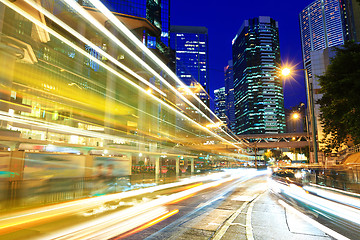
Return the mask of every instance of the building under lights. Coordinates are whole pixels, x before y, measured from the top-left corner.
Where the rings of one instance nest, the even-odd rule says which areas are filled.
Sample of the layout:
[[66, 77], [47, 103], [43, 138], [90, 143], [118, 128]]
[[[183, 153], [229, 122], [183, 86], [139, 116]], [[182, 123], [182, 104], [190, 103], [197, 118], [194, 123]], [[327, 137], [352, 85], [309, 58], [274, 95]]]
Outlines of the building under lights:
[[299, 16], [300, 24], [303, 59], [303, 63], [308, 72], [309, 81], [312, 86], [315, 106], [316, 128], [318, 139], [321, 140], [324, 136], [319, 118], [320, 114], [320, 105], [315, 103], [323, 96], [319, 93], [320, 87], [317, 76], [320, 76], [324, 74], [331, 58], [335, 56], [334, 47], [340, 46], [349, 40], [360, 41], [360, 7], [359, 3], [353, 0], [316, 0], [310, 4], [300, 12]]
[[[141, 35], [142, 40], [147, 47], [151, 49], [158, 49], [162, 53], [168, 52], [170, 38], [169, 34], [170, 26], [170, 0], [163, 0], [159, 1], [151, 0], [100, 0], [111, 12], [122, 14], [122, 20], [124, 24], [131, 29], [136, 29], [137, 35]], [[92, 7], [91, 3], [86, 0], [80, 0], [83, 6]], [[146, 25], [152, 25], [150, 28]]]
[[[176, 74], [185, 84], [189, 86], [195, 83], [200, 83], [208, 93], [208, 32], [207, 28], [203, 27], [185, 26], [171, 26], [171, 40], [170, 45], [173, 50], [175, 50], [176, 56], [175, 67], [176, 65]], [[207, 95], [201, 100], [209, 106], [209, 99]]]
[[285, 121], [284, 108], [283, 89], [281, 81], [278, 75], [278, 71], [281, 63], [280, 54], [278, 22], [269, 17], [259, 16], [261, 17], [245, 20], [232, 42], [233, 65], [234, 77], [234, 88], [235, 110], [236, 124], [235, 131], [236, 135], [249, 134], [282, 133], [285, 131]]
[[226, 105], [226, 113], [227, 119], [226, 123], [229, 129], [233, 132], [235, 132], [236, 118], [235, 118], [234, 97], [234, 88], [233, 67], [233, 63], [231, 59], [228, 63], [228, 65], [224, 69], [225, 85]]
[[215, 107], [215, 111], [214, 111], [217, 117], [218, 117], [225, 125], [227, 121], [226, 110], [226, 100], [225, 87], [224, 87], [214, 90], [214, 97]]
[[326, 48], [342, 45], [349, 40], [359, 41], [360, 33], [360, 6], [356, 1], [350, 0], [343, 1], [341, 0], [316, 0], [299, 13], [300, 23], [301, 37], [303, 57], [304, 66], [306, 67], [310, 78], [312, 78], [311, 55], [312, 51], [322, 50]]

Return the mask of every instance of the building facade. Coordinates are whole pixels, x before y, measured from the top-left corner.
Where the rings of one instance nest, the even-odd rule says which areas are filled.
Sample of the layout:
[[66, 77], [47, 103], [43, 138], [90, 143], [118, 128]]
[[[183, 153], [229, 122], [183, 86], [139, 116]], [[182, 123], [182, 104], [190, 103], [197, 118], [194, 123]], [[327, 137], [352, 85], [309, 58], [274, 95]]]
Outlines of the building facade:
[[234, 88], [233, 67], [233, 63], [231, 59], [228, 63], [228, 66], [224, 67], [225, 87], [226, 109], [226, 113], [227, 119], [226, 123], [229, 129], [233, 132], [235, 132], [236, 118], [235, 118], [234, 97]]
[[[310, 79], [313, 76], [311, 66], [311, 52], [331, 47], [342, 45], [349, 40], [357, 40], [357, 37], [360, 33], [356, 33], [356, 27], [359, 20], [353, 18], [358, 14], [358, 3], [350, 0], [345, 1], [337, 0], [316, 0], [309, 5], [299, 13], [301, 36], [303, 59], [304, 65], [308, 72]], [[353, 8], [352, 5], [357, 6], [357, 8]]]
[[214, 95], [215, 109], [215, 113], [218, 118], [225, 124], [227, 122], [226, 109], [226, 98], [225, 87], [220, 87], [222, 88], [216, 89], [214, 91]]
[[285, 131], [285, 123], [283, 89], [282, 84], [278, 74], [281, 62], [279, 41], [278, 22], [269, 17], [259, 16], [261, 17], [245, 20], [232, 43], [233, 66], [234, 76], [234, 88], [235, 110], [236, 124], [235, 131], [236, 135], [247, 134], [282, 133]]
[[[170, 27], [170, 0], [106, 0], [101, 0], [108, 9], [113, 12], [141, 18], [145, 19], [151, 24], [161, 31], [160, 37], [146, 31], [143, 34], [144, 43], [150, 48], [158, 48], [161, 52], [166, 51], [166, 47], [169, 47], [170, 37], [169, 33]], [[92, 5], [86, 0], [79, 0], [79, 4], [80, 3], [85, 6], [92, 7]]]
[[320, 105], [315, 103], [323, 96], [319, 93], [320, 87], [317, 76], [324, 75], [331, 58], [335, 56], [334, 47], [341, 46], [348, 40], [359, 41], [360, 33], [360, 4], [353, 0], [316, 0], [301, 11], [299, 15], [300, 23], [301, 38], [304, 68], [307, 69], [311, 89], [314, 99], [314, 112], [316, 119], [315, 127], [318, 139], [321, 140], [323, 137], [322, 127], [319, 119], [320, 113]]
[[199, 82], [207, 91], [208, 75], [208, 32], [207, 28], [203, 27], [183, 26], [171, 26], [171, 48], [175, 50], [176, 54], [176, 74], [186, 85], [190, 85], [194, 82]]

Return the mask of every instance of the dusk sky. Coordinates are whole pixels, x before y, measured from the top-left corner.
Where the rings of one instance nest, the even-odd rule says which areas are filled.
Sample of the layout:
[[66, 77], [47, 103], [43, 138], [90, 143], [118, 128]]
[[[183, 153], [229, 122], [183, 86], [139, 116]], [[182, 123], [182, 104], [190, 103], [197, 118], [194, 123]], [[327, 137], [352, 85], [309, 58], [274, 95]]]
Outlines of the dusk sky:
[[[214, 0], [171, 0], [171, 25], [204, 26], [208, 28], [209, 36], [209, 83], [211, 95], [213, 98], [213, 90], [220, 87], [224, 86], [224, 78], [223, 69], [232, 57], [231, 42], [241, 26], [244, 20], [260, 16], [269, 16], [279, 22], [280, 47], [282, 62], [291, 62], [294, 64], [298, 64], [297, 68], [303, 68], [298, 14], [309, 4], [315, 0], [299, 0], [295, 1], [283, 0], [272, 1], [264, 0], [253, 0], [249, 1], [235, 0], [226, 0], [222, 1]], [[294, 80], [284, 82], [284, 89], [285, 107], [288, 108], [306, 100], [303, 74], [299, 74]]]

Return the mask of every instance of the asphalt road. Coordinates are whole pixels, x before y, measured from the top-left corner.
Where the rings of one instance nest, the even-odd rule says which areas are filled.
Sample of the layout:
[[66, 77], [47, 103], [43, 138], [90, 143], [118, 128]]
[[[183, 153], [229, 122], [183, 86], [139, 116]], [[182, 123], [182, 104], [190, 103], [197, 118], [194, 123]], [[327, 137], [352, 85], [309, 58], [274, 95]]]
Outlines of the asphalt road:
[[194, 196], [170, 207], [173, 209], [179, 209], [179, 213], [155, 225], [140, 232], [124, 238], [118, 237], [113, 239], [130, 239], [134, 240], [145, 239], [149, 240], [172, 239], [186, 240], [225, 239], [288, 239], [302, 239], [306, 240], [319, 239], [333, 239], [326, 234], [285, 209], [278, 201], [278, 197], [268, 191], [267, 180], [267, 176], [263, 175], [246, 181], [240, 180], [233, 181], [208, 190], [203, 191]]
[[[268, 177], [267, 172], [258, 172], [262, 175], [254, 176], [255, 172], [243, 173], [240, 178], [231, 178], [225, 181], [221, 180], [210, 186], [205, 186], [212, 181], [170, 188], [141, 195], [135, 197], [113, 202], [118, 208], [91, 215], [87, 217], [79, 213], [51, 221], [44, 221], [43, 224], [25, 227], [20, 226], [12, 232], [0, 236], [0, 240], [17, 239], [45, 240], [54, 239], [107, 239], [105, 233], [111, 231], [112, 240], [124, 239], [139, 240], [144, 239], [151, 240], [160, 239], [199, 240], [241, 239], [254, 240], [267, 239], [285, 240], [302, 239], [306, 240], [325, 239], [334, 239], [333, 234], [329, 233], [328, 229], [319, 227], [311, 216], [316, 214], [304, 211], [308, 217], [303, 217], [300, 212], [294, 210], [286, 204], [292, 204], [291, 200], [286, 201], [268, 190]], [[161, 203], [162, 199], [176, 195], [178, 196], [189, 190], [196, 189], [196, 185], [204, 190], [197, 190], [190, 194], [186, 193], [182, 198], [175, 197], [176, 201], [164, 201], [160, 207], [175, 214], [167, 218], [161, 218], [155, 225], [138, 223], [148, 221], [145, 215], [152, 215], [151, 210], [138, 211], [136, 219], [129, 216], [126, 211], [132, 209], [138, 209], [154, 202]], [[341, 236], [335, 238], [342, 239], [360, 239], [351, 234], [346, 237]], [[135, 224], [133, 230], [127, 225], [130, 220]], [[93, 221], [98, 221], [98, 225], [88, 224]], [[128, 217], [128, 222], [120, 220], [124, 217]], [[148, 219], [158, 219], [157, 215]], [[130, 229], [124, 231], [124, 227]], [[326, 226], [331, 228], [331, 224]]]

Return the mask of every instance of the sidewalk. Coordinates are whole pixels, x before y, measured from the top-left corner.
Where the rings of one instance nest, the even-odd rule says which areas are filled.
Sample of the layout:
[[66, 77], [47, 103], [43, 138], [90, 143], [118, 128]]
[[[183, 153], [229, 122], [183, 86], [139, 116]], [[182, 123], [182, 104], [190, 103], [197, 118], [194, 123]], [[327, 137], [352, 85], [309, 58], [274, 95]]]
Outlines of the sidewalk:
[[278, 197], [266, 190], [259, 194], [257, 193], [251, 196], [247, 194], [239, 196], [232, 196], [232, 199], [244, 200], [244, 202], [240, 208], [217, 230], [211, 239], [214, 240], [230, 240], [234, 239], [243, 240], [250, 240], [254, 239], [259, 240], [313, 240], [334, 239], [294, 214], [286, 210], [278, 201]]

